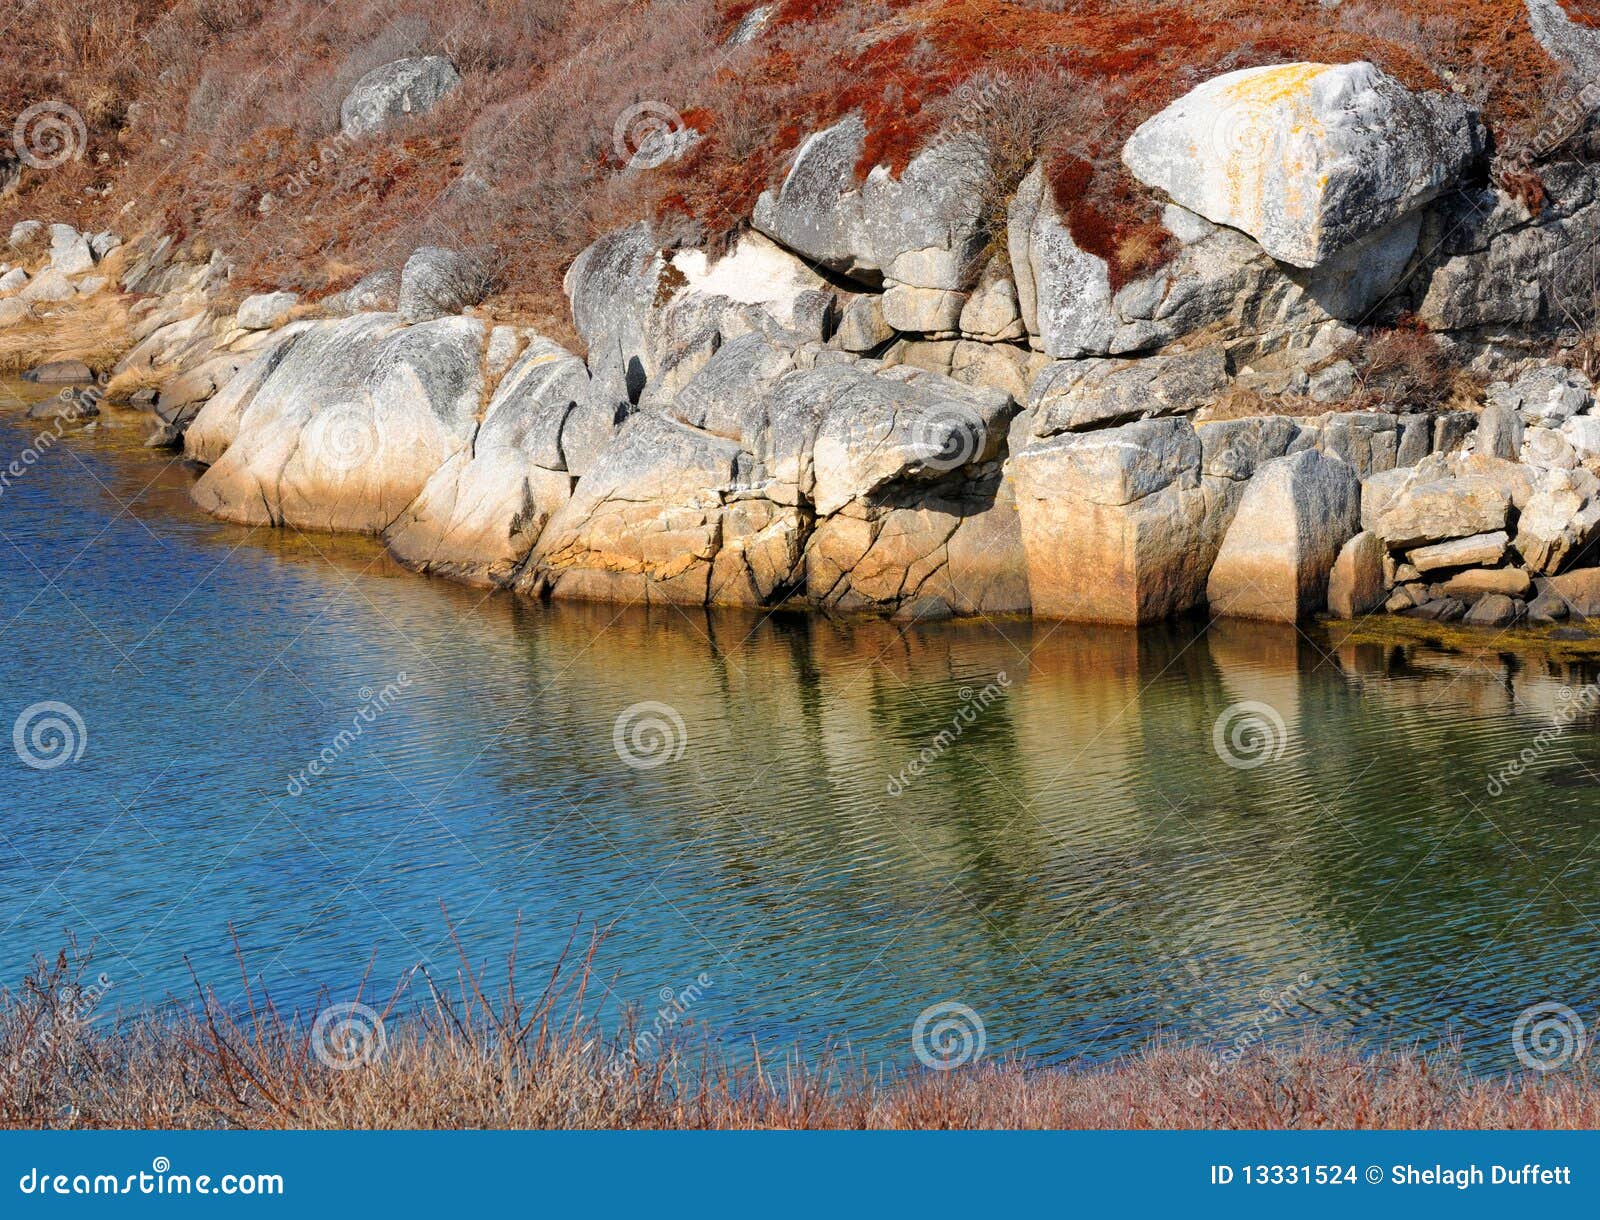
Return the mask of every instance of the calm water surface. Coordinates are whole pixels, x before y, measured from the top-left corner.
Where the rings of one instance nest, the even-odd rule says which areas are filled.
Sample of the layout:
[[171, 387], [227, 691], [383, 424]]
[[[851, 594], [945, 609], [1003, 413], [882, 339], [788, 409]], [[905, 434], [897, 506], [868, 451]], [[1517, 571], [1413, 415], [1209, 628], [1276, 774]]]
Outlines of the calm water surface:
[[[499, 960], [519, 919], [530, 979], [550, 963], [576, 926], [611, 925], [600, 963], [620, 1002], [648, 1010], [704, 973], [712, 980], [690, 1015], [732, 1045], [846, 1042], [874, 1059], [908, 1062], [916, 1014], [937, 1001], [960, 1001], [982, 1015], [990, 1052], [1018, 1049], [1047, 1060], [1100, 1059], [1138, 1047], [1159, 1032], [1221, 1044], [1253, 1036], [1266, 997], [1289, 998], [1269, 1035], [1305, 1022], [1368, 1041], [1459, 1038], [1482, 1069], [1512, 1068], [1511, 1026], [1529, 1004], [1557, 1000], [1589, 1015], [1600, 989], [1600, 754], [1591, 717], [1579, 716], [1497, 797], [1487, 777], [1575, 705], [1570, 693], [1593, 675], [1550, 662], [1344, 645], [1324, 634], [1239, 625], [1133, 632], [1020, 622], [902, 628], [808, 617], [540, 606], [418, 578], [394, 568], [370, 542], [223, 526], [189, 508], [185, 465], [138, 447], [144, 427], [106, 427], [51, 448], [0, 492], [0, 768], [0, 976], [11, 983], [69, 932], [93, 941], [122, 1008], [192, 996], [186, 962], [225, 999], [238, 991], [231, 936], [281, 1002], [348, 997], [363, 972], [389, 985], [418, 963], [452, 974], [445, 911], [476, 961]], [[70, 705], [87, 733], [82, 756], [50, 770], [27, 767], [3, 731], [43, 700]], [[1238, 704], [1262, 705], [1283, 719], [1282, 755], [1231, 767], [1214, 726]], [[669, 735], [660, 766], [630, 768], [618, 754], [617, 717], [642, 703]], [[0, 452], [9, 461], [35, 438], [10, 389], [0, 389]], [[662, 744], [623, 733], [624, 751]]]

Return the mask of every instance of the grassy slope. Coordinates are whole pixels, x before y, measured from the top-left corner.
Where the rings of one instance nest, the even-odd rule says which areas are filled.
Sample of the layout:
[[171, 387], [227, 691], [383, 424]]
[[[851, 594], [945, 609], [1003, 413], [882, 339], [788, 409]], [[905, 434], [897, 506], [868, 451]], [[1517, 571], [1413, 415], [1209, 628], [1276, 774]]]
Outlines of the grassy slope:
[[[1163, 238], [1148, 199], [1118, 167], [1117, 150], [1135, 123], [1218, 70], [1295, 59], [1372, 59], [1416, 86], [1452, 86], [1481, 102], [1503, 146], [1528, 137], [1564, 85], [1533, 39], [1521, 0], [1350, 0], [1331, 10], [1314, 0], [1289, 0], [1264, 8], [1254, 0], [785, 0], [759, 39], [742, 49], [723, 45], [751, 0], [695, 0], [650, 4], [605, 0], [490, 0], [469, 7], [398, 0], [37, 0], [25, 19], [1, 17], [0, 112], [9, 118], [40, 99], [65, 100], [85, 118], [84, 156], [49, 171], [24, 169], [20, 192], [0, 200], [0, 224], [35, 215], [127, 230], [154, 219], [200, 246], [224, 246], [240, 268], [239, 292], [281, 286], [321, 295], [430, 241], [491, 247], [502, 258], [502, 310], [560, 328], [559, 276], [570, 258], [602, 230], [649, 214], [680, 238], [713, 239], [736, 228], [804, 133], [855, 109], [867, 114], [875, 137], [865, 160], [901, 165], [938, 124], [952, 119], [987, 130], [1008, 151], [990, 189], [998, 207], [1037, 147], [1045, 150], [1079, 240], [1128, 275], [1161, 258]], [[338, 137], [338, 102], [363, 71], [403, 55], [449, 53], [468, 82], [447, 104], [392, 135], [354, 143]], [[639, 101], [661, 101], [705, 135], [685, 160], [646, 172], [624, 172], [613, 135], [617, 119]]]

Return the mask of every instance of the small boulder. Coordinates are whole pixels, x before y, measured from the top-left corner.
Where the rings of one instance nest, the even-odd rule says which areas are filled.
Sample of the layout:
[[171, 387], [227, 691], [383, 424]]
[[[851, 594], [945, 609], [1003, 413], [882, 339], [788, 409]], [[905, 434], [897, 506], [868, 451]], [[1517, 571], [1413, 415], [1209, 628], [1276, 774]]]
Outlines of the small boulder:
[[53, 267], [48, 267], [41, 271], [26, 285], [20, 291], [19, 295], [22, 300], [31, 302], [54, 303], [68, 300], [76, 296], [77, 290], [62, 272]]
[[27, 284], [29, 278], [23, 268], [15, 266], [0, 276], [0, 293], [10, 294], [17, 291]]
[[99, 407], [93, 395], [65, 388], [59, 394], [32, 404], [27, 413], [28, 419], [56, 419], [69, 420], [92, 419], [100, 414]]
[[840, 349], [848, 352], [865, 353], [873, 351], [894, 338], [895, 330], [885, 319], [882, 295], [877, 294], [863, 294], [852, 297], [842, 311], [840, 323], [835, 336], [835, 342]]
[[422, 247], [415, 251], [407, 261], [401, 274], [398, 307], [401, 318], [408, 323], [420, 323], [455, 314], [482, 301], [489, 289], [490, 277], [482, 261], [472, 254], [436, 247]]
[[38, 384], [78, 384], [94, 381], [94, 373], [83, 361], [69, 360], [54, 361], [35, 367], [23, 375], [23, 380]]
[[1362, 531], [1349, 540], [1341, 550], [1330, 573], [1328, 593], [1328, 607], [1331, 613], [1339, 618], [1350, 619], [1361, 617], [1383, 604], [1385, 597], [1383, 566], [1385, 554], [1381, 541], [1373, 533]]
[[8, 240], [9, 247], [13, 250], [20, 251], [43, 238], [46, 232], [46, 226], [41, 222], [33, 220], [18, 221], [11, 229]]
[[1480, 417], [1474, 436], [1474, 448], [1477, 453], [1512, 461], [1519, 459], [1524, 437], [1524, 423], [1519, 413], [1504, 403], [1496, 402], [1487, 406]]
[[1345, 402], [1354, 396], [1358, 381], [1357, 370], [1350, 360], [1340, 359], [1310, 375], [1308, 389], [1314, 401], [1325, 404]]
[[1551, 578], [1546, 585], [1546, 590], [1559, 597], [1569, 614], [1587, 618], [1600, 618], [1600, 568], [1582, 568]]
[[461, 84], [461, 78], [452, 61], [440, 55], [398, 60], [373, 69], [359, 79], [341, 105], [341, 126], [344, 137], [355, 138], [381, 130], [395, 123], [430, 110]]
[[54, 224], [50, 226], [50, 267], [65, 276], [79, 275], [92, 269], [95, 261], [92, 251], [86, 238], [70, 225]]
[[286, 319], [299, 302], [298, 295], [291, 292], [275, 292], [248, 296], [239, 306], [236, 315], [236, 325], [243, 330], [269, 330]]
[[1518, 567], [1468, 569], [1456, 574], [1444, 583], [1442, 591], [1445, 595], [1471, 602], [1482, 596], [1493, 593], [1522, 598], [1526, 597], [1533, 590], [1533, 583], [1528, 570]]
[[365, 275], [349, 289], [330, 295], [321, 303], [324, 309], [333, 314], [351, 314], [365, 312], [392, 312], [397, 308], [400, 288], [400, 275], [392, 270], [379, 270]]
[[1464, 617], [1465, 623], [1472, 626], [1503, 627], [1512, 625], [1523, 616], [1523, 603], [1503, 594], [1491, 593], [1478, 599]]
[[1424, 603], [1404, 612], [1407, 616], [1435, 622], [1452, 622], [1461, 620], [1466, 615], [1467, 607], [1460, 601], [1453, 598], [1437, 598]]

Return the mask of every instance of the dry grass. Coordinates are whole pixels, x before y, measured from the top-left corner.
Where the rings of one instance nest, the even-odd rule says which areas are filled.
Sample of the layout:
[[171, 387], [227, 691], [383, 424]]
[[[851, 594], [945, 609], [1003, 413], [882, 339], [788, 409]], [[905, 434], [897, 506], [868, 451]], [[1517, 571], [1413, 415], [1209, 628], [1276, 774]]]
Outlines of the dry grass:
[[401, 994], [382, 1007], [387, 1045], [369, 1063], [334, 1071], [319, 1058], [308, 1019], [282, 1013], [253, 991], [238, 1008], [225, 1009], [208, 993], [187, 1013], [135, 1015], [106, 1028], [84, 1020], [98, 1000], [88, 957], [71, 946], [53, 961], [42, 961], [18, 990], [0, 995], [0, 1127], [325, 1128], [619, 1128], [652, 1129], [855, 1128], [1449, 1128], [1588, 1128], [1600, 1125], [1600, 1090], [1584, 1066], [1543, 1078], [1473, 1080], [1453, 1055], [1403, 1051], [1368, 1058], [1347, 1047], [1320, 1042], [1248, 1051], [1231, 1070], [1216, 1070], [1206, 1049], [1165, 1045], [1105, 1068], [1037, 1069], [1015, 1062], [990, 1062], [951, 1072], [876, 1076], [840, 1057], [806, 1065], [794, 1056], [737, 1067], [684, 1035], [643, 1056], [626, 1053], [630, 1031], [608, 1037], [591, 1017], [589, 958], [556, 968], [532, 1002], [516, 994], [514, 958], [498, 999], [489, 998], [482, 974], [463, 968], [447, 990], [419, 975], [427, 1001], [405, 1012]]
[[0, 374], [17, 374], [56, 360], [81, 360], [98, 375], [106, 372], [134, 345], [128, 298], [103, 292], [92, 297], [36, 307], [36, 316], [0, 331]]
[[[1352, 0], [1332, 10], [1313, 0], [1286, 0], [1269, 11], [1245, 0], [788, 0], [753, 44], [731, 49], [722, 42], [756, 0], [691, 0], [664, 6], [613, 0], [488, 0], [473, 7], [393, 0], [36, 0], [20, 14], [0, 13], [0, 122], [45, 99], [68, 102], [85, 120], [83, 155], [50, 170], [21, 167], [21, 190], [0, 201], [0, 228], [29, 215], [121, 230], [147, 225], [221, 246], [236, 265], [235, 294], [281, 287], [320, 297], [429, 243], [484, 247], [503, 269], [498, 294], [530, 320], [561, 316], [560, 274], [576, 252], [604, 230], [649, 214], [669, 239], [720, 241], [744, 224], [757, 193], [777, 178], [803, 134], [858, 110], [873, 134], [864, 160], [900, 166], [947, 121], [993, 127], [1022, 144], [1004, 149], [994, 200], [1001, 205], [1018, 163], [1047, 154], [1076, 238], [1126, 278], [1160, 261], [1168, 246], [1147, 196], [1124, 174], [1116, 154], [1133, 125], [1206, 77], [1228, 69], [1292, 59], [1372, 59], [1412, 84], [1437, 88], [1446, 80], [1483, 102], [1501, 148], [1524, 148], [1561, 90], [1551, 62], [1533, 40], [1522, 1]], [[338, 134], [338, 102], [366, 69], [419, 52], [452, 55], [466, 81], [440, 108], [385, 136], [351, 141]], [[667, 105], [704, 136], [682, 160], [647, 171], [624, 170], [613, 136], [618, 117], [645, 100]], [[984, 85], [1003, 76], [1013, 91], [992, 97]]]

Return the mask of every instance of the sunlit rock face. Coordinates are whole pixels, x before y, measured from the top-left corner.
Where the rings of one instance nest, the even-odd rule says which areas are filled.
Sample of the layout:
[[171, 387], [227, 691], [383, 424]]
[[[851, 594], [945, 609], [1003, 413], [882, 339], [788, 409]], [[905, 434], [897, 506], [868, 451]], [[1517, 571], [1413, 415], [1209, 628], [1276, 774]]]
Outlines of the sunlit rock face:
[[1458, 181], [1483, 151], [1484, 134], [1475, 111], [1454, 94], [1414, 93], [1367, 62], [1337, 65], [1298, 63], [1230, 72], [1207, 82], [1140, 126], [1124, 148], [1123, 160], [1142, 182], [1167, 194], [1174, 202], [1212, 221], [1248, 232], [1276, 259], [1304, 268], [1315, 268], [1337, 252], [1434, 199]]

